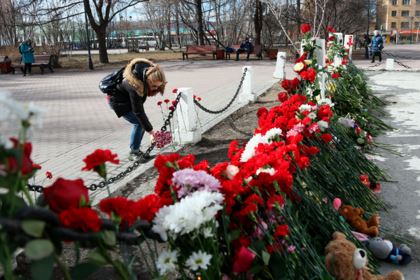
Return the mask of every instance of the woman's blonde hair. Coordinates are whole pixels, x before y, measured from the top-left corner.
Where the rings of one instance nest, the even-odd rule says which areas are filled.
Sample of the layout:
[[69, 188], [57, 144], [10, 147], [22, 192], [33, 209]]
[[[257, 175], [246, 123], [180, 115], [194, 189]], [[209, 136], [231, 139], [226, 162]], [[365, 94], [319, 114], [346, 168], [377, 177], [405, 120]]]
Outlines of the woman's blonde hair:
[[148, 69], [146, 73], [147, 79], [151, 81], [152, 82], [162, 82], [162, 85], [158, 88], [158, 92], [160, 92], [163, 96], [164, 90], [165, 92], [165, 87], [167, 83], [165, 75], [163, 71], [158, 64], [152, 64]]

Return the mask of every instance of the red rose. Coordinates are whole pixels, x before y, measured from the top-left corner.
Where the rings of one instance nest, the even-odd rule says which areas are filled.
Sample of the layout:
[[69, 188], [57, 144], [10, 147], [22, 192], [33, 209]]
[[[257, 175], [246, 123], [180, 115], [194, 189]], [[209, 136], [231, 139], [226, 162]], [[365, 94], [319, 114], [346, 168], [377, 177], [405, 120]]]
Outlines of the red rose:
[[288, 225], [286, 224], [282, 225], [280, 225], [276, 228], [275, 235], [277, 237], [281, 236], [283, 237], [288, 235], [289, 231]]
[[98, 172], [101, 177], [105, 177], [106, 173], [106, 169], [104, 167], [103, 169], [105, 162], [110, 162], [118, 165], [119, 161], [117, 157], [117, 154], [113, 154], [110, 150], [106, 149], [108, 150], [97, 149], [91, 154], [86, 157], [83, 161], [85, 162], [86, 166], [81, 169], [84, 171], [88, 171], [93, 169], [97, 172]]
[[337, 32], [336, 31], [335, 28], [331, 27], [333, 26], [328, 26], [327, 28], [328, 32], [333, 33]]
[[82, 200], [86, 203], [90, 202], [89, 201], [88, 190], [81, 179], [73, 180], [67, 180], [62, 178], [58, 178], [51, 186], [43, 189], [43, 193], [45, 197], [46, 202], [48, 203], [51, 210], [57, 213], [59, 213], [65, 210], [73, 208], [78, 208]]
[[46, 173], [45, 174], [48, 179], [52, 179], [53, 177], [52, 173], [50, 171], [46, 171]]
[[178, 91], [178, 89], [177, 88], [173, 88], [172, 91], [172, 93], [177, 93]]
[[90, 208], [85, 207], [83, 208], [74, 208], [66, 210], [60, 213], [59, 217], [60, 221], [64, 227], [80, 230], [84, 232], [88, 232], [90, 231], [97, 232], [101, 230], [102, 222], [99, 217], [96, 211]]
[[253, 262], [255, 258], [256, 254], [247, 248], [242, 246], [235, 255], [232, 268], [234, 273], [240, 273], [249, 271]]
[[306, 33], [310, 31], [311, 29], [311, 25], [307, 23], [305, 23], [301, 25], [301, 31], [302, 33]]
[[106, 198], [100, 201], [99, 205], [99, 209], [110, 216], [113, 213], [121, 218], [121, 225], [126, 226], [126, 225], [130, 226], [134, 223], [137, 218], [137, 214], [135, 210], [135, 202], [128, 199], [124, 197], [109, 197], [111, 198]]
[[332, 134], [326, 133], [325, 133], [321, 135], [322, 140], [326, 143], [330, 143], [333, 139], [331, 135]]

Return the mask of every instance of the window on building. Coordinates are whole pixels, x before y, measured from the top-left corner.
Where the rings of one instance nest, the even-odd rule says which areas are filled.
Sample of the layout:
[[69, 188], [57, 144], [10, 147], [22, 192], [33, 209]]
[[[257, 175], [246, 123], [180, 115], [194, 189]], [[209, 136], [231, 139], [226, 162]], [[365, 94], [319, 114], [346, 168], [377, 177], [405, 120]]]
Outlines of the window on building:
[[397, 11], [392, 11], [391, 14], [391, 16], [395, 17], [396, 15], [397, 17]]
[[420, 10], [416, 10], [415, 15], [416, 17], [420, 17]]
[[397, 27], [396, 22], [391, 22], [391, 28], [392, 28], [396, 29]]
[[402, 4], [405, 5], [410, 5], [411, 4], [411, 0], [403, 0]]
[[404, 10], [402, 11], [401, 12], [401, 16], [405, 17], [409, 17], [409, 11], [405, 10]]
[[409, 29], [409, 22], [401, 22], [401, 28], [402, 30], [406, 30]]
[[[392, 0], [391, 4], [392, 2], [392, 5], [396, 6], [397, 4], [397, 0]], [[420, 0], [416, 0], [419, 1], [420, 1]]]
[[420, 29], [420, 22], [415, 22], [415, 29]]

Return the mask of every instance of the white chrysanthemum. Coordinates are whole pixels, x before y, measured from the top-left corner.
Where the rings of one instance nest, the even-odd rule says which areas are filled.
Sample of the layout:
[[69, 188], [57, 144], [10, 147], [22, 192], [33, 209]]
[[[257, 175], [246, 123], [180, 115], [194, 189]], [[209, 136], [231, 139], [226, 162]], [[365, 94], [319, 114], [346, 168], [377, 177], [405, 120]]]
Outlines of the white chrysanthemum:
[[278, 136], [281, 137], [282, 135], [282, 130], [279, 128], [272, 128], [265, 133], [264, 137], [263, 137], [265, 141], [263, 142], [269, 143]]
[[176, 250], [174, 251], [168, 251], [166, 250], [161, 253], [156, 261], [156, 266], [158, 270], [160, 275], [165, 275], [170, 272], [172, 272], [176, 270], [176, 264], [178, 256], [178, 252]]
[[306, 95], [312, 98], [314, 90], [310, 87], [307, 87], [306, 90]]
[[325, 131], [329, 126], [328, 122], [324, 121], [320, 120], [322, 121], [319, 121], [317, 122], [319, 127], [321, 131]]
[[186, 264], [191, 270], [195, 271], [199, 269], [207, 270], [209, 264], [212, 257], [213, 256], [207, 253], [200, 250], [197, 252], [195, 252], [187, 259]]
[[203, 232], [203, 236], [206, 238], [210, 238], [214, 237], [214, 235], [213, 231], [211, 227], [208, 227], [204, 228]]
[[317, 118], [317, 116], [316, 112], [312, 112], [308, 114], [308, 117], [312, 119], [312, 120]]
[[213, 220], [218, 211], [222, 210], [223, 195], [217, 192], [201, 191], [197, 191], [179, 201], [173, 205], [162, 207], [156, 215], [154, 222], [153, 231], [160, 234], [161, 238], [166, 241], [169, 236], [175, 239], [181, 235], [189, 233], [200, 228], [203, 224]]
[[41, 124], [41, 114], [45, 111], [36, 105], [32, 102], [28, 104], [24, 104], [15, 100], [11, 97], [9, 93], [5, 92], [0, 92], [0, 121], [11, 120], [17, 119], [20, 120], [25, 120], [31, 118], [35, 119], [35, 123]]
[[242, 154], [241, 157], [240, 161], [242, 162], [246, 162], [255, 155], [255, 148], [261, 143], [265, 143], [265, 140], [263, 136], [259, 133], [257, 133], [248, 141]]
[[272, 177], [275, 173], [277, 171], [273, 168], [260, 168], [256, 171], [256, 175], [259, 175], [261, 173], [267, 173], [271, 175]]
[[299, 62], [295, 64], [294, 69], [295, 72], [300, 72], [305, 66], [305, 64], [301, 62]]
[[320, 99], [317, 103], [320, 105], [329, 105], [331, 107], [335, 106], [334, 105], [334, 103], [330, 100], [332, 99], [326, 98], [322, 98], [324, 99]]

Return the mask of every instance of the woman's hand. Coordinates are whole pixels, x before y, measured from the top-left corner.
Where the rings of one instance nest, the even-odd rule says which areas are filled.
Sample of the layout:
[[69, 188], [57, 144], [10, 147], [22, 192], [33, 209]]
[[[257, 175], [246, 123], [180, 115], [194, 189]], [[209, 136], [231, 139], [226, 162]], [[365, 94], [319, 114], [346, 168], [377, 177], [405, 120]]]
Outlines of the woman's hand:
[[151, 143], [153, 143], [155, 140], [155, 136], [154, 138], [155, 131], [153, 130], [147, 133], [149, 133]]

